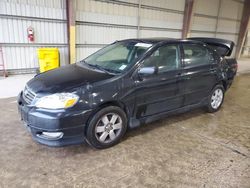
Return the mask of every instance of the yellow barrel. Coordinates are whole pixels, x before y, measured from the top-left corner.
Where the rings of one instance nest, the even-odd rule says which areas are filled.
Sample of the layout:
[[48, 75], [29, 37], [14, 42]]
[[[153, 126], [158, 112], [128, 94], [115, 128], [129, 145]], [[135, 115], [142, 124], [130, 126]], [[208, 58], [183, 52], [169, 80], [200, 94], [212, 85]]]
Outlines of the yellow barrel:
[[58, 48], [39, 48], [37, 51], [39, 64], [40, 72], [40, 73], [45, 72], [49, 70], [51, 70], [59, 67], [59, 52]]

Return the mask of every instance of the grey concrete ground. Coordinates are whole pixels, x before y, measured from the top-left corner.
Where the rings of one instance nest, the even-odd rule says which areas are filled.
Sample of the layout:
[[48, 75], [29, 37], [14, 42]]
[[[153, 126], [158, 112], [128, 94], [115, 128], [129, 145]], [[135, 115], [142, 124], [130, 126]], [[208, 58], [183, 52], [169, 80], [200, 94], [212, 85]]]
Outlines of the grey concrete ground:
[[103, 150], [95, 150], [85, 145], [56, 148], [47, 147], [34, 142], [19, 120], [16, 108], [15, 98], [0, 99], [0, 131], [0, 187], [16, 187], [20, 188], [35, 187], [129, 187], [195, 187], [250, 188], [250, 74], [244, 74], [237, 77], [232, 87], [226, 94], [225, 102], [221, 110], [214, 114], [209, 114], [200, 109], [187, 113], [170, 117], [144, 126], [128, 132], [121, 143], [109, 149]]
[[35, 74], [23, 74], [21, 75], [10, 75], [9, 77], [5, 78], [1, 76], [0, 77], [0, 98], [7, 98], [17, 96], [19, 92], [23, 89], [26, 83], [27, 82], [34, 77]]

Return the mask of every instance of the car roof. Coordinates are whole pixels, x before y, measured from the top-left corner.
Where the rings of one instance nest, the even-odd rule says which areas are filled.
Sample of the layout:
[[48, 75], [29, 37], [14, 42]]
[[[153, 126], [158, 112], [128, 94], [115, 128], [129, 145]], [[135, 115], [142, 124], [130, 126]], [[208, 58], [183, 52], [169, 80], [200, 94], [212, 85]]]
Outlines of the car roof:
[[121, 40], [119, 41], [135, 41], [140, 42], [151, 43], [156, 44], [162, 42], [185, 42], [189, 41], [193, 43], [205, 44], [203, 42], [195, 40], [187, 39], [178, 39], [174, 38], [160, 37], [155, 37], [153, 38], [136, 38]]

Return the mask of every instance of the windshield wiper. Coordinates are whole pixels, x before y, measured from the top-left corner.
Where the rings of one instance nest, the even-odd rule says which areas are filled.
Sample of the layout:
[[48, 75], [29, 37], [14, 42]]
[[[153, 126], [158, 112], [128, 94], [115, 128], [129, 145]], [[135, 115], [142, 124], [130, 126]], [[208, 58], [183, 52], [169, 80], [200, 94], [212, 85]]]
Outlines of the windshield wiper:
[[112, 73], [110, 74], [114, 73], [113, 74], [115, 73], [116, 74], [120, 73], [120, 71], [112, 70], [114, 69], [105, 68], [97, 64], [90, 64], [85, 61], [86, 60], [81, 60], [80, 62], [85, 64], [90, 67], [92, 67], [96, 69], [100, 70], [109, 74]]

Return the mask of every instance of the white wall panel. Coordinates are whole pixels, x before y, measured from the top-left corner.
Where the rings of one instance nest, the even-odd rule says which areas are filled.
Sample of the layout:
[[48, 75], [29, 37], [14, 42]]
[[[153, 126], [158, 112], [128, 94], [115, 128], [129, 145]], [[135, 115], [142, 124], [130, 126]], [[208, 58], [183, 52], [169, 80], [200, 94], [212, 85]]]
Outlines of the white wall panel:
[[218, 26], [217, 31], [220, 32], [238, 33], [239, 32], [240, 22], [235, 21], [223, 20], [218, 20]]
[[193, 30], [206, 31], [215, 31], [216, 27], [216, 19], [207, 18], [203, 17], [199, 17], [195, 16], [194, 15], [192, 28]]
[[[68, 60], [67, 36], [66, 13], [65, 0], [0, 0], [0, 14], [3, 14], [0, 18], [0, 42], [2, 44], [4, 60], [7, 69], [33, 69], [38, 67], [37, 53], [37, 49], [41, 47], [55, 47], [59, 48], [60, 60], [61, 65], [65, 65]], [[34, 34], [35, 42], [29, 42], [27, 36], [27, 30], [29, 26], [34, 27]]]
[[[194, 17], [192, 21], [191, 32], [190, 36], [195, 37], [213, 37], [231, 40], [237, 44], [237, 35], [239, 31], [241, 16], [242, 15], [243, 3], [231, 0], [197, 0], [194, 7]], [[235, 53], [233, 51], [233, 56]]]
[[175, 38], [181, 38], [181, 32], [177, 32], [165, 31], [161, 31], [145, 30], [141, 30], [140, 33], [141, 33], [141, 37], [144, 38], [160, 37]]
[[[135, 18], [137, 15], [137, 9], [136, 7], [120, 5], [115, 3], [112, 3], [112, 1], [108, 2], [99, 1], [87, 0], [77, 0], [76, 3], [77, 11], [84, 12], [91, 12], [107, 14], [112, 15], [134, 16]], [[136, 3], [138, 2], [136, 1], [135, 1]]]
[[[197, 0], [194, 5], [195, 13], [209, 15], [213, 16], [217, 16], [219, 4], [219, 0]], [[229, 1], [231, 0], [226, 0]]]
[[182, 11], [184, 10], [184, 4], [185, 6], [184, 0], [173, 0], [175, 1], [171, 0], [141, 0], [141, 2], [142, 4], [156, 7], [170, 9]]
[[190, 37], [215, 37], [215, 34], [211, 33], [198, 33], [192, 32], [190, 35]]
[[77, 10], [76, 15], [77, 24], [76, 29], [76, 40], [78, 45], [77, 48], [77, 61], [85, 57], [98, 49], [95, 44], [108, 44], [115, 41], [130, 38], [137, 38], [138, 14], [140, 12], [140, 28], [139, 35], [140, 38], [147, 37], [166, 37], [179, 38], [181, 37], [181, 33], [185, 0], [174, 0], [174, 4], [172, 0], [141, 0], [141, 7], [140, 11], [138, 6], [139, 0], [133, 0], [109, 1], [77, 0], [76, 3]]
[[[23, 3], [27, 1], [16, 1], [18, 0], [12, 1], [5, 1], [1, 0], [0, 3], [0, 14], [15, 15], [21, 16], [36, 17], [59, 19], [66, 19], [66, 14], [63, 1], [57, 1], [59, 2], [54, 4], [52, 4], [56, 6], [47, 7], [45, 3], [43, 6], [35, 4], [29, 4]], [[61, 5], [58, 7], [58, 3]], [[35, 1], [38, 2], [43, 2], [41, 1]], [[51, 3], [47, 4], [50, 5], [50, 4]]]
[[110, 27], [95, 26], [81, 25], [77, 25], [76, 28], [76, 32], [77, 44], [107, 44], [115, 41], [116, 40], [120, 40], [130, 38], [135, 38], [136, 36], [136, 30], [134, 29], [129, 29]]
[[181, 29], [182, 27], [183, 16], [182, 14], [166, 12], [162, 11], [151, 10], [147, 9], [142, 9], [141, 14], [141, 26], [153, 27], [170, 28], [177, 29]]
[[85, 47], [77, 47], [76, 52], [77, 55], [76, 60], [79, 61], [83, 59], [92, 54], [100, 49], [101, 48], [91, 47], [93, 48]]
[[1, 18], [0, 21], [0, 26], [1, 24], [0, 31], [1, 32], [0, 39], [0, 43], [28, 43], [27, 32], [28, 27], [30, 26], [34, 28], [35, 43], [61, 43], [66, 44], [67, 42], [67, 36], [66, 23], [58, 23], [38, 21], [27, 20], [15, 19]]
[[233, 19], [240, 19], [242, 14], [243, 7], [243, 3], [235, 2], [237, 1], [227, 0], [222, 0], [221, 8], [219, 16]]
[[137, 23], [137, 18], [135, 17], [129, 16], [113, 15], [101, 13], [85, 12], [83, 12], [77, 11], [76, 16], [76, 20], [78, 21], [93, 22], [97, 22], [97, 21], [101, 23], [117, 24], [132, 25], [136, 25]]

